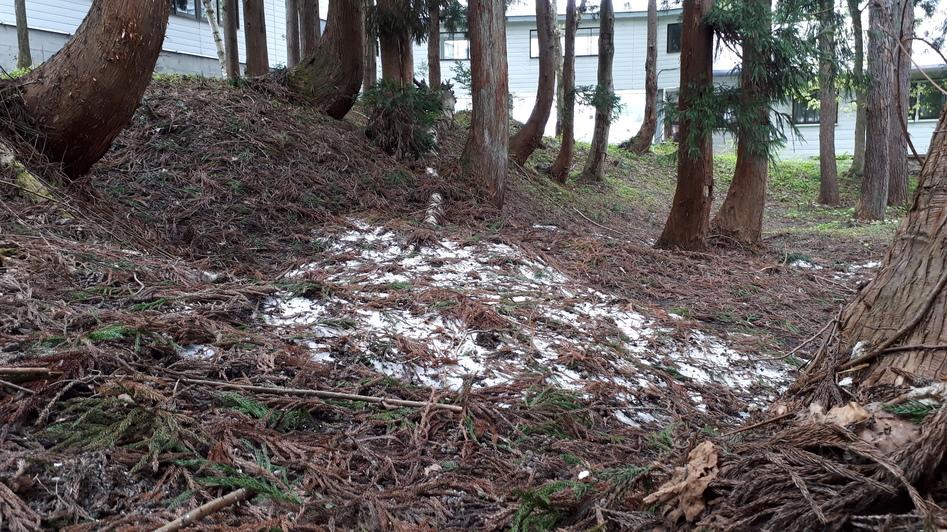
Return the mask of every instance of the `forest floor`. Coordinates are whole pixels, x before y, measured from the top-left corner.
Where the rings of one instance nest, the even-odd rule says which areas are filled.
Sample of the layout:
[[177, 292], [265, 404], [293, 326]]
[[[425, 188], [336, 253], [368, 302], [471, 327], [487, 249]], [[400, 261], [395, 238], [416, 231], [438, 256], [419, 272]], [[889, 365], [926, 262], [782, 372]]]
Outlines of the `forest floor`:
[[[54, 200], [35, 205], [7, 188], [0, 201], [0, 447], [0, 529], [68, 528], [72, 530], [153, 528], [230, 491], [245, 487], [251, 499], [208, 516], [204, 526], [370, 529], [543, 529], [558, 526], [650, 526], [658, 518], [641, 500], [700, 435], [722, 434], [763, 412], [792, 380], [814, 345], [784, 355], [822, 328], [878, 266], [901, 213], [892, 209], [889, 223], [852, 223], [856, 184], [842, 177], [842, 207], [814, 206], [818, 187], [818, 161], [780, 161], [772, 170], [763, 245], [749, 249], [720, 238], [706, 254], [654, 250], [673, 194], [675, 156], [666, 145], [640, 158], [612, 149], [604, 182], [555, 185], [540, 171], [557, 153], [552, 139], [534, 158], [536, 166], [511, 170], [507, 209], [502, 214], [484, 205], [455, 163], [465, 134], [459, 126], [442, 138], [441, 154], [410, 162], [391, 160], [366, 140], [357, 108], [344, 123], [312, 113], [269, 85], [235, 88], [215, 81], [173, 78], [154, 81], [135, 119], [90, 177], [95, 196], [58, 188]], [[734, 163], [732, 155], [716, 157], [717, 197], [724, 196]], [[423, 222], [433, 192], [445, 198], [438, 226]]]

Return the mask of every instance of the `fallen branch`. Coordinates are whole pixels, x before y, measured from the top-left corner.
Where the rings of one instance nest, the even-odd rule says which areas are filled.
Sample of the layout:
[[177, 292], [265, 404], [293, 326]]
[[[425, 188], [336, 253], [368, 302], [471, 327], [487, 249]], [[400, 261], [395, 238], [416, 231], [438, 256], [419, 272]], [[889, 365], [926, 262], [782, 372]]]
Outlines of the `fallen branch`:
[[0, 376], [15, 378], [15, 380], [28, 380], [40, 377], [44, 377], [61, 374], [59, 372], [55, 372], [47, 368], [41, 367], [0, 367]]
[[221, 387], [263, 393], [311, 396], [323, 398], [361, 401], [386, 405], [413, 407], [426, 407], [442, 409], [458, 412], [463, 412], [463, 406], [421, 401], [415, 401], [398, 399], [320, 390], [262, 386], [246, 385], [217, 381], [198, 379], [181, 379], [182, 382], [194, 384], [203, 384]]
[[155, 530], [155, 532], [175, 532], [220, 510], [249, 498], [254, 493], [246, 488], [241, 488], [209, 502], [191, 511]]
[[32, 390], [18, 385], [4, 380], [0, 380], [0, 385], [4, 386], [26, 393], [34, 396], [36, 392]]

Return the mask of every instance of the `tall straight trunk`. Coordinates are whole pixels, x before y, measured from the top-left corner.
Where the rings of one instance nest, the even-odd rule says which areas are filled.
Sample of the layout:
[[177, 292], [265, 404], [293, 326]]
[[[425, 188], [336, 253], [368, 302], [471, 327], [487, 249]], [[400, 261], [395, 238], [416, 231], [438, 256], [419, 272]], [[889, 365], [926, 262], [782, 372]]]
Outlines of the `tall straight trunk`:
[[362, 83], [363, 33], [362, 0], [335, 0], [329, 4], [326, 33], [320, 40], [316, 50], [302, 60], [298, 66], [289, 73], [288, 80], [289, 86], [309, 99], [314, 107], [324, 111], [333, 118], [341, 119], [353, 106]]
[[581, 179], [591, 181], [599, 181], [603, 179], [604, 164], [607, 152], [609, 131], [612, 112], [611, 105], [611, 97], [613, 93], [613, 86], [612, 67], [614, 52], [614, 14], [612, 0], [602, 0], [600, 6], [600, 22], [598, 52], [597, 92], [606, 96], [596, 106], [593, 136], [585, 166], [581, 175]]
[[642, 154], [650, 150], [657, 127], [657, 96], [658, 92], [656, 67], [657, 55], [657, 0], [649, 0], [648, 5], [647, 40], [647, 52], [645, 66], [646, 80], [645, 78], [646, 101], [643, 121], [638, 132], [629, 142], [629, 149], [635, 153]]
[[[843, 314], [841, 325], [842, 336], [850, 348], [858, 342], [867, 342], [869, 349], [900, 346], [904, 351], [886, 355], [874, 361], [869, 370], [867, 383], [888, 383], [902, 381], [897, 369], [937, 383], [947, 378], [947, 318], [947, 222], [947, 114], [942, 113], [934, 134], [913, 203], [892, 244], [877, 275], [856, 297]], [[935, 348], [904, 348], [907, 346], [940, 346]]]
[[299, 63], [301, 55], [300, 50], [299, 11], [298, 0], [285, 0], [286, 27], [287, 67], [291, 69]]
[[[413, 82], [413, 43], [410, 35], [405, 31], [396, 31], [392, 28], [378, 27], [382, 73], [382, 79], [409, 85]], [[394, 17], [406, 9], [403, 5], [404, 0], [378, 0], [376, 8], [381, 14]]]
[[15, 8], [15, 15], [18, 45], [17, 68], [27, 68], [31, 67], [33, 62], [30, 49], [29, 30], [26, 7], [26, 0], [14, 0]]
[[864, 172], [865, 156], [865, 142], [867, 118], [866, 113], [866, 94], [864, 74], [864, 40], [860, 4], [860, 0], [848, 0], [849, 11], [852, 22], [852, 30], [854, 35], [853, 66], [853, 75], [856, 81], [855, 97], [856, 109], [856, 116], [854, 130], [854, 141], [853, 158], [849, 173], [853, 178], [860, 179]]
[[892, 94], [894, 84], [892, 62], [893, 40], [890, 36], [890, 25], [891, 19], [890, 0], [869, 0], [868, 78], [869, 82], [867, 97], [867, 125], [865, 170], [861, 187], [861, 194], [855, 213], [856, 218], [863, 220], [881, 220], [884, 216], [888, 193], [890, 162], [889, 156], [890, 144]]
[[321, 35], [320, 8], [318, 0], [297, 0], [299, 12], [300, 54], [301, 59], [311, 56], [317, 49]]
[[363, 58], [364, 63], [362, 89], [364, 91], [372, 88], [375, 84], [377, 75], [376, 54], [376, 44], [377, 40], [368, 22], [371, 11], [374, 7], [374, 0], [363, 0]]
[[427, 47], [428, 69], [428, 82], [430, 89], [439, 90], [441, 85], [440, 37], [440, 5], [439, 0], [428, 0], [429, 10], [428, 39]]
[[554, 35], [553, 35], [555, 71], [555, 89], [556, 99], [555, 103], [556, 115], [554, 130], [555, 137], [560, 138], [562, 133], [562, 117], [564, 106], [564, 96], [562, 88], [563, 84], [563, 63], [562, 36], [558, 20], [558, 12], [556, 0], [550, 2], [554, 25]]
[[238, 42], [238, 20], [239, 16], [238, 7], [238, 0], [224, 0], [223, 6], [224, 35], [226, 58], [226, 74], [229, 79], [234, 80], [240, 78], [240, 64]]
[[150, 81], [163, 42], [170, 9], [170, 2], [149, 0], [128, 0], [121, 2], [94, 0], [88, 13], [72, 38], [55, 56], [18, 82], [21, 86], [23, 106], [33, 125], [41, 134], [38, 144], [50, 160], [61, 164], [67, 176], [74, 178], [86, 173], [110, 147], [112, 142], [132, 117], [143, 93]]
[[[894, 74], [894, 103], [891, 107], [890, 143], [889, 148], [889, 185], [887, 205], [902, 205], [908, 202], [907, 127], [907, 119], [910, 102], [910, 76], [911, 54], [914, 30], [914, 0], [897, 0], [893, 2], [892, 24], [897, 40], [893, 39], [892, 51]], [[901, 51], [903, 46], [906, 52]]]
[[472, 106], [470, 131], [461, 160], [468, 174], [486, 187], [490, 201], [498, 208], [502, 208], [504, 202], [508, 167], [508, 146], [509, 138], [508, 81], [505, 8], [505, 0], [470, 0], [468, 7], [468, 22], [471, 52]]
[[687, 112], [703, 94], [712, 89], [713, 42], [713, 30], [702, 21], [713, 6], [712, 0], [685, 0], [683, 6], [682, 24], [681, 75], [678, 106], [681, 116], [679, 128], [681, 143], [678, 153], [678, 181], [668, 220], [656, 246], [663, 248], [675, 248], [687, 250], [700, 250], [706, 247], [709, 225], [709, 216], [713, 195], [713, 155], [711, 130], [703, 125], [687, 118]]
[[835, 133], [838, 104], [838, 94], [835, 84], [836, 79], [835, 54], [836, 40], [834, 0], [820, 0], [820, 30], [818, 40], [820, 66], [819, 70], [820, 124], [819, 130], [820, 190], [817, 202], [826, 205], [837, 205], [839, 201], [838, 175], [835, 145]]
[[[743, 67], [741, 71], [741, 97], [744, 109], [756, 117], [752, 125], [741, 124], [738, 136], [737, 157], [733, 179], [724, 201], [714, 221], [715, 230], [743, 243], [754, 244], [761, 240], [766, 188], [768, 179], [768, 159], [766, 147], [759, 145], [759, 139], [769, 133], [769, 102], [765, 100], [765, 89], [752, 74], [765, 67], [765, 59], [758, 43], [751, 39], [747, 39], [742, 43], [743, 55]], [[768, 22], [771, 11], [770, 0], [759, 0], [759, 5]]]
[[536, 98], [534, 106], [529, 117], [523, 126], [510, 140], [510, 156], [518, 164], [523, 165], [538, 146], [542, 139], [552, 108], [555, 97], [555, 14], [552, 10], [549, 0], [535, 0], [535, 4], [539, 53], [539, 69]]
[[224, 43], [221, 35], [221, 31], [218, 23], [217, 14], [213, 0], [203, 0], [204, 13], [211, 31], [215, 46], [222, 75], [226, 76], [227, 72], [226, 63], [226, 52]]
[[269, 65], [263, 0], [243, 0], [244, 12], [244, 25], [247, 71], [247, 76], [261, 76], [269, 73]]
[[567, 0], [564, 53], [563, 62], [563, 80], [560, 91], [564, 96], [562, 119], [561, 145], [557, 156], [550, 170], [553, 179], [561, 184], [567, 181], [572, 164], [575, 143], [574, 138], [575, 79], [575, 39], [579, 20], [575, 0]]

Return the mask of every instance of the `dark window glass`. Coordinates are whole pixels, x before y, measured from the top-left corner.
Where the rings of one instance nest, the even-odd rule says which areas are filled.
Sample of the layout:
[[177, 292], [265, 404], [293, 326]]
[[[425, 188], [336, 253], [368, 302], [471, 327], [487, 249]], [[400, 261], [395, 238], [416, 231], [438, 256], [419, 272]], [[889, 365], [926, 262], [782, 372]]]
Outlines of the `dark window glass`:
[[912, 83], [911, 90], [909, 111], [908, 115], [910, 120], [925, 120], [938, 119], [941, 111], [945, 104], [945, 95], [940, 91], [938, 87], [933, 86], [930, 82], [925, 80]]
[[672, 23], [667, 25], [667, 53], [679, 53], [681, 50], [681, 35], [682, 27], [681, 23]]
[[[598, 50], [599, 28], [578, 28], [575, 40], [575, 53], [576, 57], [591, 56], [598, 56]], [[539, 52], [538, 34], [536, 30], [530, 30], [530, 58], [538, 58]], [[563, 34], [560, 44], [563, 51], [565, 47], [565, 39]]]
[[470, 58], [470, 43], [466, 34], [462, 33], [441, 33], [440, 38], [440, 51], [442, 60], [466, 60]]
[[820, 121], [820, 110], [817, 104], [817, 98], [813, 100], [794, 100], [792, 106], [792, 122], [795, 124], [818, 124]]

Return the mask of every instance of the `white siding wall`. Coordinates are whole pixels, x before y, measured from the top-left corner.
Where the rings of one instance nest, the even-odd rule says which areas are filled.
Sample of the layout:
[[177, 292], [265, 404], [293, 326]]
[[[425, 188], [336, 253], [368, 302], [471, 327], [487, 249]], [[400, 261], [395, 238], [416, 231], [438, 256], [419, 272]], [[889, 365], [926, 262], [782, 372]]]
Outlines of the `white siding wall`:
[[[27, 16], [31, 29], [66, 35], [74, 33], [91, 6], [91, 0], [28, 0], [27, 5]], [[174, 53], [217, 60], [216, 49], [209, 25], [192, 17], [171, 15], [162, 49], [168, 53]], [[283, 65], [286, 61], [284, 0], [264, 0], [269, 59], [272, 66]], [[0, 24], [15, 26], [15, 15], [12, 1], [5, 1], [0, 4]], [[245, 60], [243, 31], [242, 27], [238, 34], [241, 62]], [[40, 58], [46, 59], [57, 51], [40, 49]], [[241, 12], [241, 26], [243, 22], [243, 13]]]

